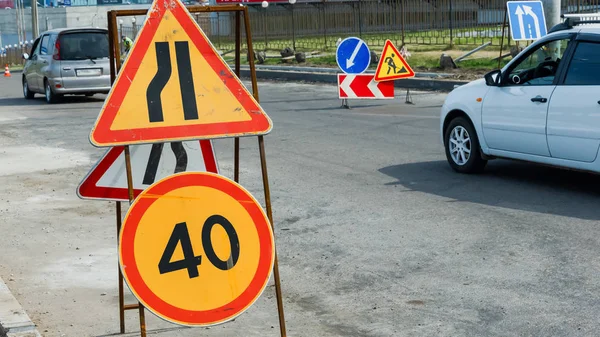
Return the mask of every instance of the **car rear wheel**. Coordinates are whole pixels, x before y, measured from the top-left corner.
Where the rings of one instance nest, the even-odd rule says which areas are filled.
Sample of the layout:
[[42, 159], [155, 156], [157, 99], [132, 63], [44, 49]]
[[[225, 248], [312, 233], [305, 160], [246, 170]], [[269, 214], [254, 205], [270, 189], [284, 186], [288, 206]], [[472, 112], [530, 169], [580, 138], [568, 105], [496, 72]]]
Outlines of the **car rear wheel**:
[[28, 99], [33, 99], [35, 95], [35, 93], [30, 91], [28, 85], [27, 81], [24, 77], [23, 80], [23, 93], [25, 98]]
[[463, 117], [457, 117], [451, 121], [446, 130], [444, 139], [445, 143], [446, 157], [451, 167], [456, 171], [462, 173], [475, 173], [483, 171], [487, 161], [482, 158], [479, 144], [476, 132], [470, 122]]
[[60, 95], [55, 94], [52, 90], [51, 86], [48, 80], [45, 80], [45, 94], [46, 102], [51, 104], [54, 103], [58, 102], [59, 98], [60, 100]]

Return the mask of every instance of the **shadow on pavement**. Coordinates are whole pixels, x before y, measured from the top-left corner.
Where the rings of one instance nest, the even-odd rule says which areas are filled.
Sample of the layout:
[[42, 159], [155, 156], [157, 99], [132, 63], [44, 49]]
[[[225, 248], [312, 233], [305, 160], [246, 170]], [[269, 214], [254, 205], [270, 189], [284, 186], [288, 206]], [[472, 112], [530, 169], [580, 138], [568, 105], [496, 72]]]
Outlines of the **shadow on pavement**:
[[[183, 326], [180, 326], [176, 327], [169, 328], [155, 329], [149, 329], [146, 331], [148, 336], [149, 335], [169, 332], [187, 329], [192, 329], [192, 327]], [[95, 336], [97, 337], [106, 337], [119, 336], [123, 337], [134, 336], [139, 336], [141, 332], [138, 331], [134, 332], [122, 334], [120, 332], [116, 333], [100, 335]]]
[[293, 111], [326, 111], [330, 110], [349, 111], [355, 111], [360, 112], [360, 109], [365, 109], [390, 106], [387, 104], [380, 103], [370, 104], [360, 104], [352, 105], [352, 102], [350, 102], [350, 109], [347, 109], [341, 106], [341, 102], [339, 105], [323, 107], [324, 106], [310, 107], [306, 107], [294, 108]]
[[600, 201], [600, 176], [589, 173], [579, 172], [508, 160], [495, 160], [489, 162], [483, 174], [472, 175], [460, 174], [453, 171], [446, 161], [438, 161], [404, 164], [385, 167], [378, 171], [398, 180], [387, 185], [401, 185], [410, 190], [433, 194], [463, 202], [468, 202], [513, 209], [591, 220], [600, 220], [600, 209], [597, 205]]

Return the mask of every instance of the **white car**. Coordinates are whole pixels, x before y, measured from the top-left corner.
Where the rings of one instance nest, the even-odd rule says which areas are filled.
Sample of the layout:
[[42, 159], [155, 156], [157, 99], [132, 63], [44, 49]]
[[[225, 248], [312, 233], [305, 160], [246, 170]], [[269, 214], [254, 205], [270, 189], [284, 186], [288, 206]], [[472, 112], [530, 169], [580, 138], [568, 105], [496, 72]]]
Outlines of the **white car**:
[[447, 97], [441, 111], [440, 128], [448, 162], [455, 171], [469, 173], [482, 171], [489, 159], [502, 158], [521, 160], [600, 173], [600, 159], [598, 153], [600, 146], [600, 18], [584, 21], [568, 17], [564, 22], [553, 27], [547, 35], [531, 44], [501, 70], [495, 70], [485, 75], [485, 79], [480, 79], [454, 89]]

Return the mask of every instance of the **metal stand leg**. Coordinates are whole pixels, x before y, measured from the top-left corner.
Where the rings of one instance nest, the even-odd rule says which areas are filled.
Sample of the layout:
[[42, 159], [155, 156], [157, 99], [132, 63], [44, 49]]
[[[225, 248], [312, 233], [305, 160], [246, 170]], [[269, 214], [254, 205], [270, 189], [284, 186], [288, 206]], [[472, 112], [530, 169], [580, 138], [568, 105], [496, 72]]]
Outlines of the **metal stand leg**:
[[410, 92], [410, 89], [407, 89], [406, 98], [405, 103], [408, 104], [414, 104], [412, 100], [412, 96]]
[[348, 100], [346, 99], [342, 99], [341, 107], [343, 108], [350, 109], [350, 107], [348, 103]]
[[[264, 142], [263, 136], [258, 136], [261, 165], [266, 206], [267, 215], [274, 233], [275, 231], [273, 220], [269, 186]], [[282, 295], [280, 277], [278, 265], [277, 251], [275, 248], [274, 267], [274, 278], [276, 291], [277, 303], [279, 318], [280, 331], [281, 337], [286, 337], [286, 330]]]
[[[126, 169], [128, 186], [129, 201], [131, 205], [134, 200], [133, 182], [132, 175], [132, 169], [131, 160], [130, 149], [128, 145], [126, 145], [124, 150], [125, 154]], [[139, 312], [140, 331], [141, 337], [146, 337], [146, 329], [144, 307], [139, 301], [137, 305], [129, 305], [124, 308], [133, 309], [138, 308]]]
[[[120, 327], [120, 333], [123, 334], [125, 333], [125, 324], [124, 293], [123, 276], [120, 267], [118, 267], [118, 271], [119, 303]], [[117, 245], [119, 241], [120, 230], [122, 223], [121, 202], [117, 201], [116, 204], [116, 210], [117, 232]]]

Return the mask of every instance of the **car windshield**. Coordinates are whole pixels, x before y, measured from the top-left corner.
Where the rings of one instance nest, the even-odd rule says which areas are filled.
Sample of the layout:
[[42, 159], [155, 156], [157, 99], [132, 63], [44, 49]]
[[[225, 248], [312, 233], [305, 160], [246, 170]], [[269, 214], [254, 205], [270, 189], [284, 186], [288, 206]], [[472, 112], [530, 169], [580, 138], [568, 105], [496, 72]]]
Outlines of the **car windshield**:
[[78, 32], [76, 33], [69, 33], [61, 35], [60, 40], [60, 51], [61, 59], [66, 60], [77, 60], [92, 59], [107, 58], [109, 57], [108, 34], [105, 32]]

